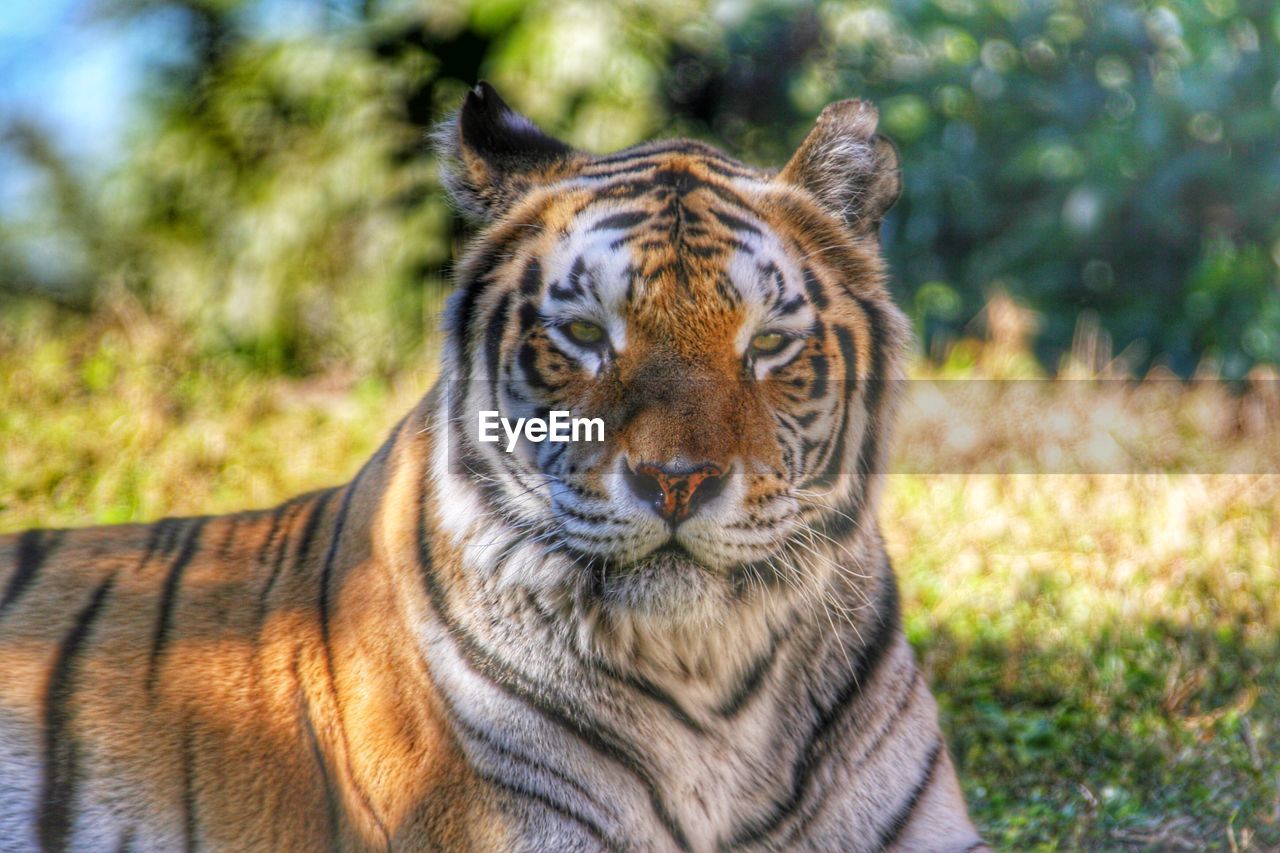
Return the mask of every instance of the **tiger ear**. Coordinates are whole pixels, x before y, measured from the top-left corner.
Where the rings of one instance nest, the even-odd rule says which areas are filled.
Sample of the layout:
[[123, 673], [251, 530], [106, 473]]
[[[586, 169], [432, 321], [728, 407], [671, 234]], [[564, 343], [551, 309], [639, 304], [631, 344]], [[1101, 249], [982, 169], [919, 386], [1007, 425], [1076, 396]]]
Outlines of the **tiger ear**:
[[488, 83], [480, 82], [468, 95], [458, 112], [434, 132], [443, 183], [457, 205], [465, 213], [482, 221], [491, 221], [500, 217], [523, 195], [536, 185], [554, 178], [566, 168], [577, 154], [572, 147], [543, 133], [531, 120], [511, 109]]
[[877, 134], [878, 110], [869, 102], [852, 99], [830, 104], [825, 108], [799, 148], [779, 174], [777, 180], [802, 187], [810, 192], [823, 208], [843, 219], [854, 232], [876, 236], [883, 216], [899, 197], [901, 190], [900, 163], [896, 147], [886, 138]]

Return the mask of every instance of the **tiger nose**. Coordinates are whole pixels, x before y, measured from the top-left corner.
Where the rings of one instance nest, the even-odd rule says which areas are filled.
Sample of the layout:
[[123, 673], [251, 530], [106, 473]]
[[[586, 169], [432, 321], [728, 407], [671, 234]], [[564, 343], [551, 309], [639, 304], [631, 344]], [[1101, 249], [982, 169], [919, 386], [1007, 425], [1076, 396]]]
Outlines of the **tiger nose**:
[[673, 525], [681, 522], [722, 491], [725, 483], [724, 470], [718, 465], [707, 463], [695, 466], [679, 466], [645, 462], [633, 465], [628, 462], [625, 472], [628, 485], [633, 494], [650, 506], [664, 519]]

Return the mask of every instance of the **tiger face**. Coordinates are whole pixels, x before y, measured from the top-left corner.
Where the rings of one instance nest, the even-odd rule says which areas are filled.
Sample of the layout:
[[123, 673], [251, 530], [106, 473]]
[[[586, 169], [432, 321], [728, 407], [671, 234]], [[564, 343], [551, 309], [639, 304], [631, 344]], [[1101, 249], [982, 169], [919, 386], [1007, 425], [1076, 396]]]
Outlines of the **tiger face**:
[[[833, 568], [807, 558], [815, 542], [858, 520], [869, 499], [888, 399], [884, 380], [896, 377], [907, 325], [885, 292], [877, 235], [880, 218], [898, 194], [897, 160], [892, 146], [874, 134], [876, 115], [870, 105], [848, 101], [828, 109], [793, 160], [777, 175], [746, 166], [699, 142], [659, 142], [604, 157], [587, 156], [543, 135], [482, 84], [442, 135], [454, 163], [449, 182], [463, 206], [489, 223], [478, 252], [465, 259], [447, 321], [452, 471], [482, 484], [483, 512], [537, 540], [548, 551], [565, 557], [558, 570], [517, 562], [521, 583], [542, 587], [572, 581], [614, 607], [661, 616], [703, 611], [705, 602], [747, 597], [753, 588], [819, 586]], [[477, 440], [478, 412], [489, 410], [511, 421], [560, 411], [603, 422], [603, 441], [519, 442], [511, 449]]]

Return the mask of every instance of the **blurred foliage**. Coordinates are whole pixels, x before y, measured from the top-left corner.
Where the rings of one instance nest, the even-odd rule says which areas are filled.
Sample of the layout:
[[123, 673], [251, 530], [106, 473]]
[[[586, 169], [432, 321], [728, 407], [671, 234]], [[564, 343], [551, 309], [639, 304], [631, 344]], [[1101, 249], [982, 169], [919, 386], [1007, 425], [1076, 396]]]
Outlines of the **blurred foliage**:
[[41, 295], [90, 310], [126, 291], [215, 350], [243, 351], [267, 367], [306, 370], [336, 363], [385, 370], [415, 351], [446, 287], [446, 265], [460, 237], [438, 191], [423, 132], [483, 76], [544, 127], [587, 149], [605, 151], [669, 132], [709, 138], [757, 164], [781, 164], [826, 102], [855, 95], [874, 99], [903, 155], [907, 189], [884, 230], [898, 290], [931, 352], [940, 352], [994, 293], [1007, 292], [1040, 314], [1039, 356], [1051, 364], [1069, 347], [1077, 316], [1093, 314], [1137, 368], [1161, 359], [1185, 375], [1205, 359], [1230, 377], [1280, 355], [1280, 7], [1269, 0], [1176, 0], [1106, 3], [1087, 0], [837, 0], [814, 4], [773, 0], [631, 0], [624, 2], [481, 0], [103, 0], [102, 15], [126, 23], [147, 15], [171, 18], [183, 48], [153, 72], [124, 161], [104, 183], [89, 183], [30, 126], [14, 125], [5, 138], [49, 179], [43, 208], [0, 226], [0, 290]]

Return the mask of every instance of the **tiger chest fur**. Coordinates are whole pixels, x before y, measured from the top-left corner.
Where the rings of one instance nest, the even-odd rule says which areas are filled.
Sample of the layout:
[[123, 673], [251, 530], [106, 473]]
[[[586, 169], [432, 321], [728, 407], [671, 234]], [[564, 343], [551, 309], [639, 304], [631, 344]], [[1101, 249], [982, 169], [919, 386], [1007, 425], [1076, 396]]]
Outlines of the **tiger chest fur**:
[[[929, 693], [901, 630], [896, 583], [873, 514], [908, 328], [885, 290], [878, 222], [899, 193], [897, 158], [865, 102], [829, 106], [789, 163], [777, 173], [746, 166], [701, 143], [671, 139], [595, 157], [544, 135], [482, 83], [438, 135], [448, 189], [482, 229], [458, 269], [439, 382], [350, 483], [259, 512], [82, 531], [30, 531], [0, 539], [0, 849], [888, 849], [964, 851], [982, 847], [968, 816]], [[484, 440], [476, 431], [489, 412], [521, 424], [571, 414], [601, 430], [591, 441]]]

